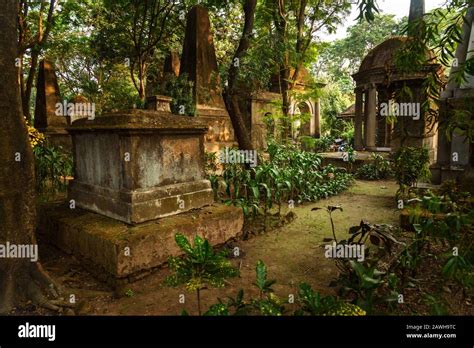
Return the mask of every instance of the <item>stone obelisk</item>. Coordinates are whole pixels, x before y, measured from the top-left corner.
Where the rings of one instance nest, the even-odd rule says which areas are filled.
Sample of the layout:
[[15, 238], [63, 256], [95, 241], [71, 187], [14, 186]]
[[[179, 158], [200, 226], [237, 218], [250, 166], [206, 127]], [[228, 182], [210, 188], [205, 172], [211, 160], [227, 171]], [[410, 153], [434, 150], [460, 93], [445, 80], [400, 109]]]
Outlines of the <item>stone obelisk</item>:
[[222, 96], [221, 80], [219, 75], [217, 61], [209, 17], [207, 9], [201, 5], [197, 5], [192, 7], [187, 16], [187, 22], [180, 69], [180, 76], [186, 74], [189, 80], [193, 82], [193, 95], [198, 117], [204, 118], [209, 126], [209, 131], [206, 136], [206, 150], [215, 152], [224, 147], [235, 145], [233, 127]]

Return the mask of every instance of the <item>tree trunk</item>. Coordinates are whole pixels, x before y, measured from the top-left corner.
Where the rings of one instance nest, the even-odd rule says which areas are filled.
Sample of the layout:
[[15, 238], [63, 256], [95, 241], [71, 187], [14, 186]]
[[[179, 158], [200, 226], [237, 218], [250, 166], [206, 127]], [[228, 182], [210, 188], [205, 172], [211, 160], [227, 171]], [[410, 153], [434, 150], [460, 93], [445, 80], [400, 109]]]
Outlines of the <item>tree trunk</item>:
[[29, 121], [31, 118], [30, 107], [30, 103], [33, 85], [36, 74], [38, 64], [39, 50], [32, 50], [32, 56], [31, 63], [28, 76], [26, 82], [26, 87], [22, 90], [24, 90], [24, 95], [22, 95], [22, 106], [23, 114]]
[[140, 99], [143, 103], [145, 100], [145, 77], [146, 79], [145, 65], [144, 61], [140, 58], [139, 61], [139, 70], [138, 74], [139, 82], [139, 90], [138, 88], [139, 96]]
[[[2, 119], [0, 133], [0, 244], [36, 244], [34, 233], [35, 229], [36, 208], [33, 153], [30, 145], [25, 121], [22, 114], [22, 109], [17, 68], [14, 61], [17, 56], [17, 28], [18, 0], [4, 0], [0, 17], [0, 53], [0, 68], [2, 72], [2, 82], [0, 86], [0, 115]], [[54, 289], [51, 279], [44, 273], [39, 262], [31, 262], [30, 259], [2, 258], [0, 262], [0, 314], [8, 313], [25, 300], [30, 300], [34, 303], [40, 305], [49, 303], [41, 290], [47, 288]]]
[[[43, 20], [43, 12], [46, 7], [46, 2], [42, 2], [38, 18], [36, 40], [31, 49], [31, 64], [29, 69], [29, 73], [26, 79], [26, 87], [24, 84], [24, 77], [21, 78], [21, 98], [23, 114], [28, 120], [31, 118], [30, 109], [30, 103], [33, 86], [37, 71], [40, 53], [41, 53], [45, 43], [47, 42], [52, 25], [53, 16], [56, 0], [50, 0], [46, 23], [46, 28], [44, 27]], [[26, 27], [28, 8], [29, 4], [22, 2], [20, 6], [25, 8], [24, 12], [18, 8], [18, 20], [20, 23], [20, 36], [18, 42], [19, 55], [21, 60], [21, 64], [23, 65], [23, 57], [26, 50], [24, 41], [25, 35], [24, 31]], [[19, 74], [23, 74], [22, 69]]]
[[291, 134], [290, 135], [291, 126], [292, 128], [291, 121], [289, 118], [290, 100], [289, 91], [290, 93], [290, 86], [289, 82], [290, 74], [289, 62], [288, 53], [285, 53], [284, 64], [280, 68], [280, 77], [279, 79], [280, 83], [280, 87], [282, 98], [282, 111], [284, 116], [283, 121], [283, 130], [282, 139], [284, 143], [286, 143]]
[[[291, 126], [291, 122], [289, 118], [290, 98], [289, 94], [290, 90], [290, 71], [289, 52], [285, 49], [281, 64], [280, 63], [279, 78], [280, 92], [282, 96], [282, 112], [284, 116], [283, 121], [282, 140], [285, 144], [288, 139]], [[284, 0], [276, 0], [275, 13], [274, 21], [278, 38], [281, 42], [286, 44], [288, 38], [287, 37], [288, 25], [286, 17], [286, 5]]]
[[200, 294], [200, 290], [198, 287], [197, 292], [197, 299], [198, 315], [200, 316], [202, 315], [201, 308], [201, 301]]
[[241, 149], [252, 150], [253, 146], [251, 142], [250, 134], [244, 122], [243, 114], [240, 109], [239, 100], [235, 86], [238, 75], [239, 64], [234, 64], [239, 61], [245, 55], [250, 45], [250, 38], [253, 30], [256, 7], [256, 0], [246, 0], [244, 6], [245, 22], [241, 38], [230, 67], [228, 73], [227, 87], [224, 93], [224, 99], [228, 113], [229, 113], [237, 140]]

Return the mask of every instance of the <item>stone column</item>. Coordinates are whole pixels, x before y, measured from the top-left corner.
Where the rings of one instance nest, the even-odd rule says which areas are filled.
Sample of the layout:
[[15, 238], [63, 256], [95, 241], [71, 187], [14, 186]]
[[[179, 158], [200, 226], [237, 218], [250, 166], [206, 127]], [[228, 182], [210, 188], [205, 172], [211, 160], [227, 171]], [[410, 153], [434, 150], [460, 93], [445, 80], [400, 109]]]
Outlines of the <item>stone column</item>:
[[385, 121], [385, 138], [384, 147], [385, 147], [389, 148], [391, 143], [391, 137], [392, 125], [389, 123]]
[[377, 127], [376, 116], [376, 100], [377, 92], [376, 88], [374, 84], [370, 84], [368, 89], [367, 96], [366, 124], [365, 142], [366, 148], [371, 151], [375, 150], [376, 146], [376, 131]]
[[320, 109], [320, 99], [321, 98], [317, 97], [314, 103], [314, 136], [318, 138], [320, 137], [321, 133], [321, 128]]
[[355, 113], [355, 115], [354, 136], [355, 148], [356, 150], [361, 151], [362, 150], [364, 146], [363, 141], [362, 134], [363, 110], [363, 91], [360, 89], [356, 89]]

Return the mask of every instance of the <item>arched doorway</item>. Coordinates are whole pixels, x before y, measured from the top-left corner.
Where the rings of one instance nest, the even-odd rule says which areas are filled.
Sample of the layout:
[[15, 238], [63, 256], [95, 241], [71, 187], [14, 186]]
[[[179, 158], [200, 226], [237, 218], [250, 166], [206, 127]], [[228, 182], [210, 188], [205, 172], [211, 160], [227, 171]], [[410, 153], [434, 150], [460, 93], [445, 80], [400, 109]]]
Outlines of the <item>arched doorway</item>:
[[293, 105], [293, 109], [291, 127], [291, 133], [294, 140], [301, 136], [312, 136], [311, 127], [312, 116], [312, 112], [310, 106], [307, 102], [301, 102]]

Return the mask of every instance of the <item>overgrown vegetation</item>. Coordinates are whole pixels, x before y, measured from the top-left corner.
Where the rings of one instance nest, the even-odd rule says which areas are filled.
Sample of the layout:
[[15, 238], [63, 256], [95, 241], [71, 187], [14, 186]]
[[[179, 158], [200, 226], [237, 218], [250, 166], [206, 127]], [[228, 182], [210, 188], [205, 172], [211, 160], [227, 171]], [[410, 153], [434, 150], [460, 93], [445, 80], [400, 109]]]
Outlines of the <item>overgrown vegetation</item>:
[[390, 178], [393, 174], [392, 164], [389, 160], [384, 158], [382, 154], [372, 153], [369, 159], [370, 162], [361, 166], [355, 173], [355, 177], [359, 179], [370, 180], [379, 180], [386, 179]]
[[46, 198], [49, 196], [65, 190], [67, 186], [67, 177], [72, 175], [73, 169], [73, 164], [72, 155], [66, 151], [60, 146], [55, 146], [48, 144], [43, 134], [33, 127], [29, 125], [28, 126], [29, 137], [35, 159], [36, 188], [38, 193], [39, 193]]
[[172, 100], [170, 105], [172, 113], [179, 115], [196, 116], [196, 106], [194, 102], [193, 89], [193, 82], [188, 80], [187, 74], [184, 74], [178, 77], [173, 75], [169, 75], [165, 85], [164, 90], [160, 93], [169, 96], [173, 99]]
[[[340, 296], [364, 309], [368, 314], [407, 313], [443, 314], [449, 313], [439, 294], [439, 288], [447, 289], [461, 301], [470, 301], [474, 282], [473, 224], [474, 220], [474, 212], [472, 208], [472, 201], [467, 194], [456, 195], [457, 200], [453, 201], [448, 194], [437, 195], [432, 193], [427, 193], [422, 198], [411, 199], [409, 209], [409, 220], [415, 232], [404, 232], [387, 225], [372, 225], [364, 221], [349, 230], [350, 237], [338, 243], [353, 245], [366, 245], [366, 254], [363, 262], [347, 259], [339, 259], [335, 262], [340, 272], [338, 279], [334, 284], [338, 286]], [[412, 302], [415, 297], [426, 299], [420, 306]]]
[[413, 188], [420, 180], [428, 180], [431, 175], [429, 168], [429, 154], [428, 149], [424, 148], [405, 147], [401, 147], [396, 153], [394, 157], [394, 162], [393, 166], [394, 170], [394, 175], [399, 185], [399, 189], [397, 193], [397, 200], [401, 200], [405, 201], [416, 196]]
[[[226, 278], [236, 276], [238, 272], [225, 257], [225, 252], [215, 253], [208, 241], [196, 236], [193, 248], [184, 235], [176, 234], [176, 242], [185, 255], [181, 257], [170, 258], [170, 269], [175, 273], [166, 279], [167, 285], [176, 286], [184, 283], [187, 290], [196, 291], [199, 315], [210, 316], [249, 315], [280, 316], [284, 314], [290, 314], [290, 310], [284, 305], [294, 304], [298, 307], [293, 315], [305, 315], [354, 316], [367, 314], [360, 307], [346, 302], [335, 296], [322, 296], [311, 288], [308, 284], [303, 282], [299, 286], [297, 299], [284, 300], [276, 295], [273, 287], [277, 281], [268, 278], [268, 269], [264, 262], [259, 260], [255, 266], [256, 277], [254, 285], [258, 290], [258, 297], [245, 299], [244, 289], [240, 289], [235, 297], [229, 297], [225, 300], [219, 298], [217, 303], [213, 305], [202, 314], [201, 310], [200, 291], [207, 285], [223, 287]], [[188, 314], [184, 309], [182, 315]]]
[[234, 268], [226, 258], [225, 252], [216, 253], [210, 245], [208, 241], [196, 235], [193, 246], [183, 234], [176, 234], [175, 239], [176, 243], [184, 254], [184, 257], [170, 257], [168, 263], [173, 274], [166, 279], [167, 284], [173, 286], [184, 284], [187, 290], [196, 292], [198, 312], [201, 316], [201, 291], [207, 287], [224, 287], [226, 278], [234, 277], [238, 275], [238, 270]]
[[[253, 168], [248, 168], [243, 164], [225, 164], [221, 177], [214, 173], [209, 176], [216, 197], [227, 204], [242, 207], [245, 217], [252, 217], [263, 216], [265, 229], [269, 212], [275, 210], [279, 216], [283, 207], [301, 203], [314, 201], [340, 193], [349, 187], [353, 181], [352, 176], [343, 169], [338, 169], [331, 165], [325, 167], [321, 166], [321, 158], [317, 153], [301, 151], [292, 145], [281, 145], [271, 141], [268, 147], [269, 160], [260, 159], [260, 164]], [[207, 154], [211, 163], [207, 167], [212, 169], [216, 156]]]

